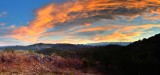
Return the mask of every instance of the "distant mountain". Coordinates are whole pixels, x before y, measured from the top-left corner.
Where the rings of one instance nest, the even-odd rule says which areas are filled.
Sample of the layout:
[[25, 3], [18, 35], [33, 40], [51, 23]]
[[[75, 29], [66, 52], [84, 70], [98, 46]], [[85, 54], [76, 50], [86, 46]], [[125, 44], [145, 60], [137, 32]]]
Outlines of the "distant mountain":
[[52, 48], [50, 49], [63, 50], [72, 50], [84, 48], [90, 47], [90, 46], [79, 44], [68, 44], [64, 43], [58, 44], [50, 44], [39, 43], [35, 44], [26, 46], [6, 46], [0, 47], [0, 50], [10, 49], [17, 50], [40, 50], [49, 49]]
[[26, 46], [8, 46], [0, 47], [0, 50], [8, 49], [19, 50], [40, 50], [53, 47], [54, 44], [49, 44], [37, 43], [39, 44], [35, 44]]
[[44, 49], [53, 47], [55, 44], [48, 44], [40, 43], [36, 43], [38, 44], [35, 44], [31, 45], [25, 47], [28, 48], [29, 48], [33, 50], [43, 50]]
[[1, 45], [0, 50], [10, 49], [17, 50], [25, 50], [29, 49], [25, 46], [20, 46], [16, 45], [18, 46], [2, 46]]
[[126, 46], [132, 43], [133, 42], [102, 42], [98, 43], [90, 43], [86, 45], [97, 46], [102, 46], [111, 45], [115, 45]]
[[73, 50], [85, 48], [96, 46], [100, 46], [113, 45], [118, 45], [125, 46], [130, 44], [132, 42], [100, 42], [102, 43], [97, 43], [83, 44], [71, 44], [63, 43], [55, 44], [51, 44], [39, 43], [31, 45], [25, 46], [17, 46], [19, 45], [15, 46], [6, 46], [0, 47], [0, 50], [8, 49], [19, 50], [41, 50], [48, 49], [52, 48], [50, 49], [64, 50]]
[[[56, 44], [52, 47], [51, 48], [51, 49], [64, 50], [75, 50], [85, 48], [91, 47], [91, 46], [80, 44]], [[49, 49], [50, 49], [50, 48], [49, 47]]]

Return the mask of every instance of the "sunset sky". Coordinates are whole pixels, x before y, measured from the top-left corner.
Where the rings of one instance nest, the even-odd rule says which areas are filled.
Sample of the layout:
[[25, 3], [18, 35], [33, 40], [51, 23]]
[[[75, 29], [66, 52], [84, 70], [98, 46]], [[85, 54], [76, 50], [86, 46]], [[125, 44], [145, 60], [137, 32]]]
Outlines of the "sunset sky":
[[25, 45], [37, 43], [61, 43], [84, 44], [89, 43], [106, 42], [131, 42], [136, 41], [140, 39], [147, 38], [156, 34], [160, 33], [160, 0], [0, 0], [0, 46], [11, 45]]

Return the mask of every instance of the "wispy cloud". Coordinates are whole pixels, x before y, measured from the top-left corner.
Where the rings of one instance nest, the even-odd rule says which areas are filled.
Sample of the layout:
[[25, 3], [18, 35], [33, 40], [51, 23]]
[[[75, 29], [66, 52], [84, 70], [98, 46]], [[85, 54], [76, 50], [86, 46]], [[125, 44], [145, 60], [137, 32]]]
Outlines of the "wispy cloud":
[[1, 27], [2, 25], [2, 27], [6, 25], [6, 23], [5, 22], [1, 22], [0, 25]]
[[2, 11], [1, 13], [0, 11], [0, 17], [3, 17], [7, 15], [7, 12], [6, 11]]
[[107, 35], [103, 35], [97, 34], [94, 38], [95, 41], [103, 42], [104, 41], [113, 41], [111, 42], [115, 41], [119, 41], [117, 42], [124, 41], [137, 41], [133, 38], [139, 36], [140, 36], [144, 33], [146, 32], [144, 31], [155, 27], [160, 28], [160, 25], [155, 25], [150, 24], [146, 25], [140, 25], [136, 26], [138, 25], [126, 26], [119, 26], [118, 30], [117, 28], [116, 31], [112, 33]]
[[[51, 43], [51, 41], [55, 43], [56, 42], [60, 42], [64, 43], [62, 42], [71, 43], [84, 43], [101, 42], [107, 41], [109, 42], [113, 42], [118, 41], [116, 42], [125, 41], [136, 41], [135, 37], [141, 37], [142, 35], [142, 34], [146, 33], [146, 30], [154, 28], [159, 28], [160, 30], [160, 25], [158, 24], [146, 24], [144, 25], [128, 25], [130, 26], [126, 25], [110, 25], [98, 26], [87, 28], [89, 27], [84, 28], [80, 28], [82, 29], [80, 30], [73, 29], [73, 32], [69, 32], [67, 33], [65, 32], [70, 30], [71, 29], [65, 30], [61, 30], [53, 32], [47, 32], [41, 36], [41, 38], [55, 36], [59, 36], [63, 37], [62, 39], [58, 40], [50, 40]], [[42, 40], [44, 41], [40, 40], [41, 42], [45, 41], [46, 43], [48, 39], [44, 40], [44, 39]], [[104, 34], [104, 32], [110, 32], [110, 34]], [[82, 39], [83, 41], [83, 42], [81, 41]]]
[[117, 31], [113, 33], [105, 36], [102, 36], [97, 34], [95, 38], [93, 39], [96, 41], [101, 42], [105, 41], [112, 42], [116, 42], [114, 41], [119, 42], [123, 41], [124, 43], [124, 41], [127, 42], [131, 42], [136, 41], [132, 38], [135, 37], [139, 36], [143, 33], [138, 31], [136, 32], [126, 33], [122, 33]]

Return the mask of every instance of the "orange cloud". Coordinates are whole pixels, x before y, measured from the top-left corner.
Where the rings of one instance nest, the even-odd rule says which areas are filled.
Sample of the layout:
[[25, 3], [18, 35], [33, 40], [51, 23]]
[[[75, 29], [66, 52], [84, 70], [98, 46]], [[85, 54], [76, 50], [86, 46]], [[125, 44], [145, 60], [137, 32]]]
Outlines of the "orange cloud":
[[160, 27], [160, 25], [158, 24], [156, 25], [152, 24], [154, 25], [150, 24], [145, 24], [147, 25], [139, 25], [127, 26], [123, 26], [123, 28], [121, 28], [117, 31], [123, 32], [127, 32], [136, 30], [137, 31], [141, 31], [149, 29], [155, 27]]
[[77, 32], [87, 32], [98, 31], [102, 31], [106, 30], [104, 31], [111, 30], [121, 27], [120, 25], [111, 25], [109, 26], [99, 26], [90, 28], [86, 28], [76, 31]]
[[[94, 41], [89, 39], [77, 38], [75, 36], [71, 35], [72, 36], [64, 36], [63, 39], [56, 40], [52, 39], [42, 39], [40, 40], [39, 38], [39, 43], [67, 43], [76, 44], [80, 44], [93, 43]], [[75, 40], [75, 38], [76, 38], [76, 39]]]
[[80, 30], [74, 31], [77, 32], [87, 32], [100, 31], [107, 31], [115, 29], [118, 31], [123, 32], [127, 32], [135, 30], [142, 30], [140, 31], [145, 30], [155, 27], [160, 27], [160, 25], [158, 24], [156, 25], [152, 24], [154, 25], [150, 24], [145, 24], [147, 25], [129, 25], [131, 26], [125, 25], [112, 25], [106, 26], [108, 25], [104, 26], [98, 26], [90, 28], [85, 28]]
[[[144, 17], [145, 20], [159, 20], [160, 18], [160, 9], [156, 9], [158, 10], [150, 11], [152, 13], [145, 14]], [[155, 16], [155, 14], [156, 14], [156, 15]]]
[[[12, 37], [19, 40], [35, 42], [39, 37], [49, 29], [54, 27], [57, 23], [62, 23], [75, 21], [77, 19], [87, 19], [82, 21], [82, 22], [86, 23], [86, 21], [89, 22], [94, 22], [101, 19], [112, 19], [118, 16], [134, 16], [139, 14], [148, 13], [155, 10], [156, 8], [159, 9], [160, 1], [158, 0], [125, 0], [127, 1], [121, 0], [81, 0], [72, 0], [74, 1], [63, 3], [65, 4], [58, 4], [52, 3], [45, 6], [41, 8], [36, 11], [36, 16], [35, 18], [29, 25], [18, 28], [13, 31], [11, 37]], [[108, 28], [96, 28], [92, 30], [106, 30], [110, 28]], [[89, 31], [93, 31], [90, 29], [88, 30], [84, 30], [81, 32]], [[86, 24], [84, 25], [88, 26], [91, 24]], [[80, 21], [82, 20], [77, 20]], [[159, 13], [158, 11], [157, 13]]]
[[18, 28], [12, 32], [14, 34], [12, 35], [10, 36], [19, 40], [28, 41], [33, 41], [33, 42], [37, 40], [40, 35], [48, 29], [53, 27], [52, 23], [53, 24], [51, 21], [53, 20], [53, 16], [51, 15], [53, 10], [53, 5], [50, 5], [46, 6], [38, 10], [37, 9], [36, 16], [35, 20], [32, 21], [29, 25], [30, 26], [23, 26], [19, 28]]
[[91, 26], [91, 23], [84, 23], [85, 26]]
[[103, 42], [104, 41], [111, 41], [109, 42], [118, 41], [116, 42], [125, 41], [136, 41], [133, 37], [141, 36], [142, 33], [144, 33], [144, 30], [150, 29], [154, 27], [159, 27], [160, 29], [160, 25], [153, 25], [149, 24], [151, 25], [147, 24], [149, 25], [144, 25], [134, 26], [136, 25], [130, 26], [122, 26], [118, 28], [120, 29], [117, 29], [114, 33], [104, 36], [99, 35], [101, 34], [97, 34], [94, 38], [95, 41]]
[[115, 42], [115, 41], [119, 42], [124, 41], [122, 42], [127, 41], [125, 42], [131, 41], [129, 42], [134, 41], [135, 41], [132, 37], [140, 36], [142, 33], [143, 32], [137, 32], [129, 33], [125, 33], [117, 32], [117, 31], [113, 33], [105, 36], [98, 35], [93, 39], [96, 41], [103, 42], [104, 41], [111, 42]]

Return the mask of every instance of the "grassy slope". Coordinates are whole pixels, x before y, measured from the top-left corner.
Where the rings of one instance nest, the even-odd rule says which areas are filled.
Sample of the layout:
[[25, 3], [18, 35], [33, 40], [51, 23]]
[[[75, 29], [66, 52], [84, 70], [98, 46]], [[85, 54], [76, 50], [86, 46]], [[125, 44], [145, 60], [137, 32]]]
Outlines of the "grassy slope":
[[[30, 75], [35, 74], [39, 75], [49, 73], [54, 74], [58, 74], [63, 75], [61, 74], [73, 75], [86, 74], [83, 72], [82, 65], [82, 61], [78, 59], [68, 58], [64, 58], [58, 55], [54, 54], [50, 55], [51, 56], [47, 55], [39, 54], [35, 53], [31, 53], [26, 51], [11, 51], [7, 52], [1, 52], [0, 55], [0, 72], [2, 75], [7, 74], [12, 74], [27, 75], [25, 74]], [[93, 72], [89, 73], [85, 72], [88, 74], [97, 73]]]

